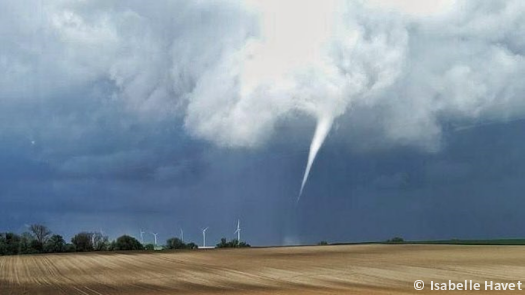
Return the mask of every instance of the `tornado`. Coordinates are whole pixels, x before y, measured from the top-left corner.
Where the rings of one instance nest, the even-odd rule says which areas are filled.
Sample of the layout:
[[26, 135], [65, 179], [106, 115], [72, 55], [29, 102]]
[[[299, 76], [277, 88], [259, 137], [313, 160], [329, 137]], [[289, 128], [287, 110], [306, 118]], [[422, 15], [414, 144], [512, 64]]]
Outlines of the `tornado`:
[[310, 147], [309, 153], [308, 160], [304, 174], [300, 190], [297, 200], [299, 202], [304, 189], [306, 183], [308, 179], [311, 168], [320, 149], [325, 140], [327, 135], [330, 130], [333, 123], [333, 118], [330, 116], [324, 116], [319, 118], [317, 124], [315, 131]]

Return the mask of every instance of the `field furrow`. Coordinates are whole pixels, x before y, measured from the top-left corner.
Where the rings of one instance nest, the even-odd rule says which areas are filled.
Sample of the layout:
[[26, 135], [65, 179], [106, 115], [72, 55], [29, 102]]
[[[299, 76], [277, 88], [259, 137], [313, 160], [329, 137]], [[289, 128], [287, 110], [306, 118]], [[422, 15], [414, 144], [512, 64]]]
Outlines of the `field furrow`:
[[[492, 280], [496, 282], [516, 282], [525, 278], [525, 246], [457, 246], [435, 245], [356, 245], [348, 246], [297, 247], [190, 251], [55, 254], [43, 255], [8, 256], [0, 257], [0, 294], [77, 294], [82, 295], [169, 294], [349, 294], [423, 294], [431, 292], [428, 286], [422, 291], [415, 291], [413, 285], [415, 280], [444, 282], [470, 280], [477, 282]], [[464, 291], [460, 294], [468, 294], [472, 292]], [[505, 291], [510, 295], [514, 291]]]

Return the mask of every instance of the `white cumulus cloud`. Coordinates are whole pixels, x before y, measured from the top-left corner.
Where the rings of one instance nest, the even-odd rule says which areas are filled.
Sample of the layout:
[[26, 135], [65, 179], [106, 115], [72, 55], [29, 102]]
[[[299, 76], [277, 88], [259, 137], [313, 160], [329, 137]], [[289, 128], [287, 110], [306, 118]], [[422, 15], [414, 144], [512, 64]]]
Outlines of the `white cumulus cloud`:
[[[468, 124], [479, 122], [511, 120], [525, 115], [524, 84], [520, 81], [525, 71], [525, 4], [521, 1], [441, 1], [429, 9], [408, 1], [269, 1], [56, 1], [31, 4], [20, 1], [6, 1], [1, 4], [0, 93], [2, 104], [45, 103], [47, 99], [65, 91], [70, 93], [107, 80], [117, 89], [106, 99], [120, 102], [125, 109], [152, 121], [179, 115], [189, 134], [224, 147], [258, 147], [270, 140], [280, 122], [302, 118], [326, 122], [328, 131], [335, 120], [342, 127], [336, 135], [352, 139], [361, 125], [389, 144], [415, 145], [430, 150], [439, 149], [443, 123]], [[379, 117], [375, 119], [359, 117], [360, 112]]]

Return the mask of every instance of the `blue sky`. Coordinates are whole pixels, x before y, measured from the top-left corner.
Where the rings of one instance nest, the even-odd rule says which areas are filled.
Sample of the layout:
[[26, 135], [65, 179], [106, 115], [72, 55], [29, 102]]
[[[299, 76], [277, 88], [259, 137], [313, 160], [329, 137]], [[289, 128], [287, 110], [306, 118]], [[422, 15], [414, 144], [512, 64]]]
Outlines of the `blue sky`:
[[[244, 2], [158, 1], [151, 3], [128, 1], [71, 1], [39, 2], [7, 1], [0, 4], [0, 220], [0, 230], [24, 231], [24, 224], [43, 223], [67, 237], [79, 231], [101, 230], [113, 237], [125, 233], [137, 236], [140, 229], [157, 232], [162, 241], [184, 229], [186, 238], [200, 243], [200, 229], [209, 226], [208, 241], [234, 237], [237, 219], [241, 219], [243, 237], [254, 245], [382, 240], [397, 236], [414, 239], [520, 237], [525, 217], [521, 215], [524, 167], [525, 87], [520, 79], [525, 73], [524, 4], [520, 1], [445, 1], [428, 11], [409, 1], [332, 1]], [[300, 202], [296, 203], [309, 156], [313, 165]], [[326, 123], [326, 134], [313, 136], [321, 121]], [[319, 153], [309, 152], [318, 142]]]

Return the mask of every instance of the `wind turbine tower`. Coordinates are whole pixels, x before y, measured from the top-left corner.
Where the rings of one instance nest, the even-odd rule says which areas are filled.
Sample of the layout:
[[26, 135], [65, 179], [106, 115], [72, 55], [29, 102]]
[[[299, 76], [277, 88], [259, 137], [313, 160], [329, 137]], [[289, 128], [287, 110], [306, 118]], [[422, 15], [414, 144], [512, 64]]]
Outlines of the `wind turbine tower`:
[[180, 238], [183, 243], [184, 241], [184, 233], [182, 228], [180, 228]]
[[155, 233], [151, 232], [151, 233], [154, 237], [154, 244], [156, 248], [157, 245], [157, 237], [158, 233]]
[[235, 230], [234, 234], [237, 234], [237, 240], [240, 244], [241, 237], [240, 239], [241, 232], [240, 223], [240, 218], [238, 221], [236, 232]]
[[144, 237], [143, 236], [145, 232], [141, 229], [140, 232], [141, 243], [144, 244]]
[[206, 228], [202, 230], [203, 238], [203, 248], [207, 247], [206, 246], [206, 232], [209, 227], [206, 227]]

